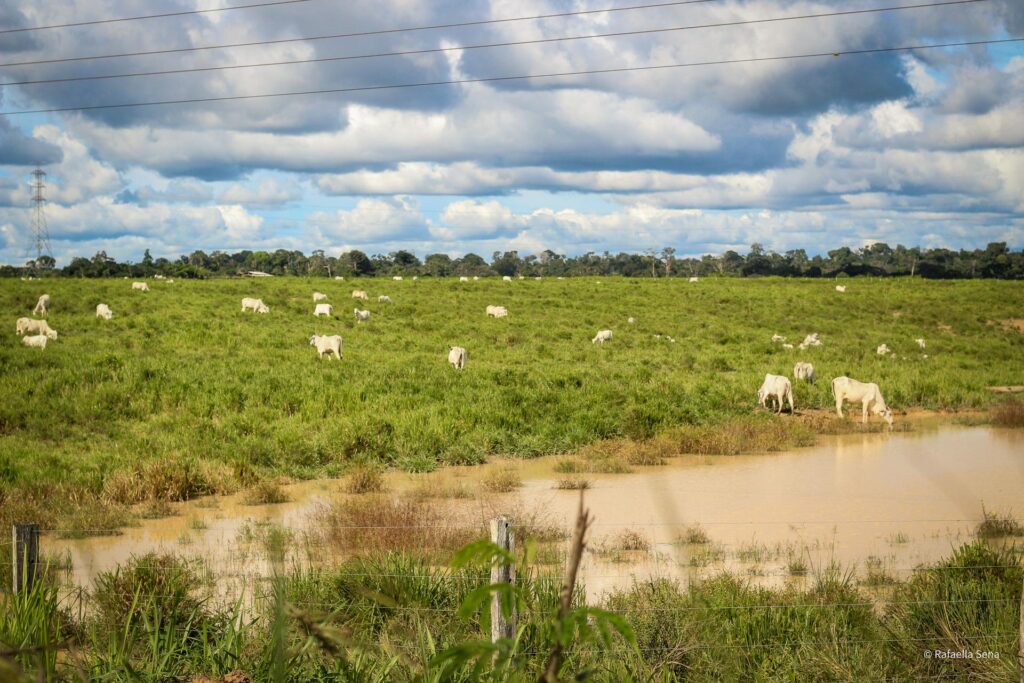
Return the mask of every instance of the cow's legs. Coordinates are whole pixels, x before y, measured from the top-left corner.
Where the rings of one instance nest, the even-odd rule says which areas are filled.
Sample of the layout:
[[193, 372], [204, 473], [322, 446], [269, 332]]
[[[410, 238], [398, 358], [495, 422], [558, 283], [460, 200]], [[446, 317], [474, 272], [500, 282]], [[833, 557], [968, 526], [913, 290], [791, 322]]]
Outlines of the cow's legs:
[[836, 399], [836, 408], [837, 414], [839, 418], [843, 418], [842, 407], [843, 399], [838, 397]]
[[868, 401], [863, 401], [862, 404], [862, 424], [867, 424], [868, 420]]

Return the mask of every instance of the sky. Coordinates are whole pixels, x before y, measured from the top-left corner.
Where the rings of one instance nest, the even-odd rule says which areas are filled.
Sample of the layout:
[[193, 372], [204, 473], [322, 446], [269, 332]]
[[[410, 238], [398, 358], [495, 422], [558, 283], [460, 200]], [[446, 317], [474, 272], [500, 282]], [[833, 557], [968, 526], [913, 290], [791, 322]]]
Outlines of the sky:
[[[0, 105], [0, 263], [20, 264], [36, 254], [31, 231], [31, 172], [38, 163], [47, 172], [47, 224], [57, 264], [104, 250], [115, 258], [174, 257], [197, 250], [279, 249], [342, 251], [482, 254], [514, 248], [524, 255], [549, 249], [566, 254], [674, 247], [681, 256], [745, 249], [755, 241], [778, 252], [801, 247], [811, 253], [881, 241], [928, 247], [973, 248], [998, 240], [1024, 248], [1024, 42], [857, 54], [846, 51], [1024, 38], [1024, 1], [984, 0], [942, 6], [752, 23], [739, 22], [919, 4], [927, 0], [702, 0], [620, 11], [590, 11], [648, 4], [645, 0], [310, 0], [242, 9], [24, 31], [17, 29], [253, 4], [239, 0], [6, 0], [0, 7], [0, 84]], [[163, 105], [79, 109], [182, 99], [209, 101]], [[81, 78], [170, 70], [192, 72], [86, 80]], [[156, 51], [164, 53], [84, 60], [80, 57]], [[493, 21], [572, 12], [589, 13], [516, 21]], [[473, 25], [408, 31], [401, 29], [467, 22]], [[326, 90], [338, 92], [270, 97], [249, 96]], [[375, 34], [316, 40], [310, 37], [368, 32]], [[216, 49], [186, 49], [239, 43], [264, 44]], [[492, 80], [585, 71], [598, 73]], [[821, 53], [823, 58], [763, 59]], [[305, 63], [252, 67], [280, 60]]]

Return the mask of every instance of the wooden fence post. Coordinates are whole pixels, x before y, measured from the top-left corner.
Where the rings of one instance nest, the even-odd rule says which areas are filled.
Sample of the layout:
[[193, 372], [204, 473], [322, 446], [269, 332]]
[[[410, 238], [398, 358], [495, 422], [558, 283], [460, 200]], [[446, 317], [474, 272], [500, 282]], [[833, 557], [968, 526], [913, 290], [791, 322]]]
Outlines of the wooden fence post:
[[[506, 619], [502, 612], [500, 597], [497, 593], [492, 595], [491, 610], [491, 638], [493, 643], [502, 638], [513, 638], [516, 630], [516, 616], [514, 608], [510, 618]], [[514, 534], [511, 527], [511, 519], [506, 516], [500, 516], [490, 521], [491, 538], [492, 542], [510, 553], [514, 553]], [[491, 584], [503, 583], [514, 584], [515, 580], [515, 573], [513, 564], [495, 564], [491, 570]]]
[[15, 523], [13, 527], [12, 560], [13, 576], [13, 592], [17, 594], [24, 590], [30, 589], [36, 578], [38, 563], [39, 546], [38, 542], [39, 534], [39, 525], [34, 523]]
[[1024, 580], [1022, 580], [1022, 589], [1020, 603], [1019, 630], [1018, 662], [1020, 677], [1020, 682], [1024, 683]]

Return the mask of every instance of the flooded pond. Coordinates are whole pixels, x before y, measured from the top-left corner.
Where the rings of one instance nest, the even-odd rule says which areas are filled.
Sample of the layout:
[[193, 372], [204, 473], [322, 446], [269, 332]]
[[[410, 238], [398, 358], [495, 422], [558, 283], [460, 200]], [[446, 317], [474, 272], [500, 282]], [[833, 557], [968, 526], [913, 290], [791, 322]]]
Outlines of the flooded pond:
[[[727, 569], [768, 585], [797, 580], [835, 562], [845, 569], [880, 571], [893, 578], [905, 578], [915, 566], [947, 556], [953, 548], [971, 539], [984, 510], [1024, 515], [1024, 432], [988, 428], [922, 424], [910, 433], [824, 436], [816, 446], [782, 453], [741, 456], [678, 456], [661, 466], [634, 468], [633, 473], [573, 475], [589, 481], [585, 499], [596, 520], [582, 574], [591, 597], [641, 578], [664, 575], [685, 581]], [[279, 526], [299, 536], [309, 530], [314, 509], [344, 496], [340, 480], [318, 480], [287, 486], [292, 502], [261, 506], [244, 505], [239, 495], [184, 503], [178, 516], [142, 522], [119, 535], [73, 540], [43, 537], [44, 550], [69, 554], [74, 583], [89, 586], [94, 575], [139, 554], [155, 550], [204, 559], [220, 582], [265, 577], [270, 569], [265, 553], [254, 550], [253, 538]], [[558, 490], [557, 456], [525, 461], [501, 461], [478, 467], [449, 468], [432, 474], [389, 473], [386, 478], [391, 496], [430, 484], [461, 487], [478, 495], [465, 499], [441, 499], [436, 502], [476, 525], [500, 511], [529, 511], [550, 525], [572, 528], [579, 491]], [[481, 482], [496, 468], [516, 469], [523, 485], [510, 494], [482, 494]]]

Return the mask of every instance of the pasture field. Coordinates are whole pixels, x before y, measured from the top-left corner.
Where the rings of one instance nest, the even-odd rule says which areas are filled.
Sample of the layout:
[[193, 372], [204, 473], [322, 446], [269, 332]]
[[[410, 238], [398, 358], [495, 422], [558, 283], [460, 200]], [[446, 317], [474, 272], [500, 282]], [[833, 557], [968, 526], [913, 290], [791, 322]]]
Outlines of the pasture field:
[[[757, 412], [755, 393], [766, 371], [791, 376], [794, 361], [810, 361], [817, 367], [818, 385], [794, 384], [797, 413], [831, 408], [829, 379], [840, 374], [878, 383], [896, 414], [911, 409], [984, 409], [996, 400], [987, 385], [1024, 385], [1024, 334], [1000, 321], [1024, 317], [1024, 283], [1001, 281], [925, 281], [917, 279], [849, 279], [847, 293], [837, 293], [832, 280], [704, 278], [700, 281], [598, 278], [460, 282], [454, 279], [412, 281], [270, 278], [150, 282], [151, 293], [133, 292], [129, 280], [0, 280], [0, 309], [7, 313], [0, 351], [0, 525], [18, 517], [87, 530], [117, 527], [129, 519], [129, 505], [233, 490], [278, 475], [301, 478], [335, 475], [366, 462], [414, 470], [481, 461], [492, 455], [529, 456], [569, 452], [603, 439], [645, 440], [691, 429], [765, 431], [779, 448], [804, 442], [812, 431], [839, 428], [836, 422]], [[13, 328], [45, 291], [54, 299], [48, 320], [61, 336], [43, 351], [23, 347]], [[343, 335], [343, 361], [319, 361], [308, 339], [314, 333]], [[371, 322], [355, 324], [350, 293], [355, 287], [370, 292]], [[823, 346], [791, 351], [769, 340], [777, 332], [795, 344], [816, 331]], [[336, 309], [334, 319], [313, 318], [313, 291], [325, 292]], [[445, 362], [450, 344], [468, 348], [468, 367], [459, 373]], [[240, 299], [258, 296], [271, 307], [268, 316], [240, 312]], [[507, 306], [509, 318], [491, 320], [483, 312], [488, 304]], [[110, 304], [115, 318], [104, 322], [93, 315], [98, 302]], [[608, 327], [615, 337], [605, 345], [591, 344], [591, 337]], [[879, 357], [874, 349], [885, 342], [896, 356]], [[928, 344], [923, 352], [913, 341], [921, 336]], [[376, 303], [382, 293], [394, 303]]]

